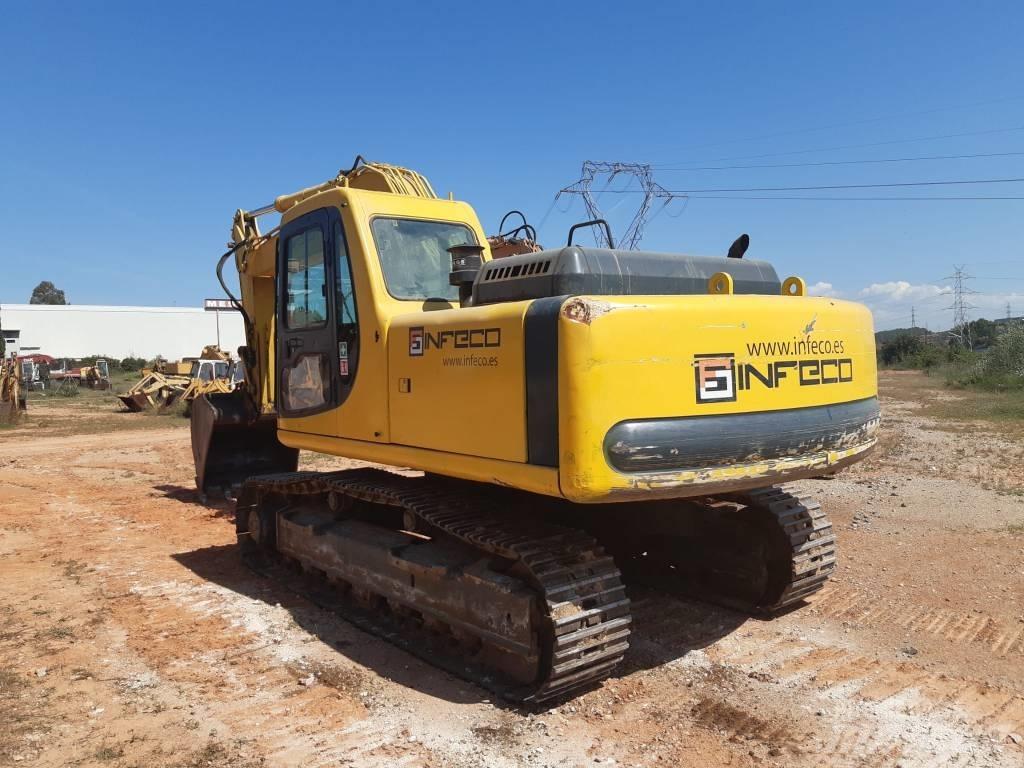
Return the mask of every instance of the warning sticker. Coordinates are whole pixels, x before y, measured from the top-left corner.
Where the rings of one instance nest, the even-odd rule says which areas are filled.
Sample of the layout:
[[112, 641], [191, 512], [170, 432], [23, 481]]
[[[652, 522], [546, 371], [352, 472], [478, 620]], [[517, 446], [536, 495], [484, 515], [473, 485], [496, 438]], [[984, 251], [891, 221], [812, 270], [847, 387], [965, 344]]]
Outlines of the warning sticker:
[[339, 372], [341, 376], [345, 376], [349, 375], [348, 342], [339, 342], [338, 345], [339, 367]]

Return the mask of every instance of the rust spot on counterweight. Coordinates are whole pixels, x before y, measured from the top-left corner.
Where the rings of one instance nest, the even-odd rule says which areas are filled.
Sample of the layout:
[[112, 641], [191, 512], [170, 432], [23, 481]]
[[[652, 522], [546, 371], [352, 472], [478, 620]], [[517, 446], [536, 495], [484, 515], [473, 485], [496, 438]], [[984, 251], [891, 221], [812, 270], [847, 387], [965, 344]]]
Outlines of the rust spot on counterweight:
[[570, 299], [564, 306], [562, 312], [567, 319], [589, 325], [597, 318], [612, 311], [612, 307], [609, 303], [578, 297]]

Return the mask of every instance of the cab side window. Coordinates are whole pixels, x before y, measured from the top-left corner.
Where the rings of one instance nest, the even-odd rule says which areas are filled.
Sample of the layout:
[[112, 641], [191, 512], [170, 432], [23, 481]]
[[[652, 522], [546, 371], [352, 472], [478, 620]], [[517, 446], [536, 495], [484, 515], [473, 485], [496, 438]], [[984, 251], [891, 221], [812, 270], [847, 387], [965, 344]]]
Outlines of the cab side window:
[[358, 361], [359, 347], [358, 323], [355, 290], [347, 247], [341, 223], [336, 220], [332, 230], [336, 284], [337, 335], [339, 374], [343, 388], [342, 393], [343, 399], [351, 385]]
[[323, 327], [327, 320], [327, 302], [323, 231], [318, 227], [313, 227], [289, 238], [286, 245], [287, 280], [286, 285], [287, 294], [286, 323], [288, 329], [295, 330]]
[[335, 255], [337, 267], [337, 292], [338, 324], [343, 326], [357, 324], [355, 296], [354, 289], [347, 250], [340, 223], [335, 223], [334, 228]]
[[315, 340], [317, 329], [326, 329], [329, 314], [325, 254], [325, 231], [318, 223], [287, 238], [284, 255], [286, 271], [284, 321], [287, 331], [301, 332], [287, 337], [282, 362], [281, 394], [284, 411], [293, 413], [323, 407], [331, 401], [331, 380], [328, 350], [318, 349]]

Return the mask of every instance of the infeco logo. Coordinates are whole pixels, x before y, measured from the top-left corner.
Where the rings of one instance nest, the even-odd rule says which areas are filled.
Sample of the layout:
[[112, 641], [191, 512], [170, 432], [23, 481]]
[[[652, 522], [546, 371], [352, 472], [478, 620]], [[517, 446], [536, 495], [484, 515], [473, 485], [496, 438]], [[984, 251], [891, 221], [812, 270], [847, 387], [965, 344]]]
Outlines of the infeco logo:
[[431, 348], [442, 349], [449, 347], [455, 349], [495, 348], [501, 346], [501, 328], [482, 328], [428, 331], [421, 327], [411, 327], [409, 331], [409, 356], [423, 356], [426, 350]]
[[758, 388], [773, 390], [798, 386], [840, 385], [854, 381], [853, 358], [795, 359], [776, 360], [757, 366], [751, 362], [737, 363], [732, 353], [694, 355], [696, 403], [730, 402], [737, 400], [737, 391], [745, 391]]
[[697, 403], [736, 401], [735, 366], [734, 354], [728, 353], [713, 354], [695, 355], [694, 364], [695, 374], [696, 396]]
[[415, 327], [409, 329], [409, 356], [422, 356], [424, 351], [424, 329], [421, 327]]

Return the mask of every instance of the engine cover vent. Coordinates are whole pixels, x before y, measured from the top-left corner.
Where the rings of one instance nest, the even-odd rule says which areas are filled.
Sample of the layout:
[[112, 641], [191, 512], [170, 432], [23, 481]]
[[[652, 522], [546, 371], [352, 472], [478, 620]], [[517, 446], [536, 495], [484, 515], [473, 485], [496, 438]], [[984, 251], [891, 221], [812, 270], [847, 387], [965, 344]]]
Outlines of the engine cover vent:
[[564, 248], [548, 250], [496, 259], [484, 264], [473, 286], [473, 304], [477, 305], [567, 295], [699, 295], [707, 293], [708, 279], [717, 272], [727, 272], [734, 278], [734, 293], [780, 295], [781, 283], [773, 267], [765, 261], [687, 255], [568, 246]]
[[552, 262], [549, 258], [542, 261], [531, 261], [525, 264], [518, 264], [507, 266], [502, 266], [488, 271], [483, 275], [482, 279], [487, 282], [492, 282], [521, 277], [526, 277], [547, 274], [550, 270]]

